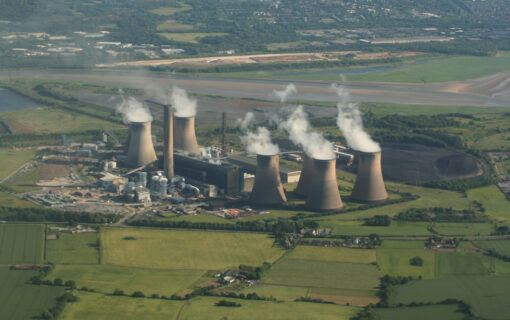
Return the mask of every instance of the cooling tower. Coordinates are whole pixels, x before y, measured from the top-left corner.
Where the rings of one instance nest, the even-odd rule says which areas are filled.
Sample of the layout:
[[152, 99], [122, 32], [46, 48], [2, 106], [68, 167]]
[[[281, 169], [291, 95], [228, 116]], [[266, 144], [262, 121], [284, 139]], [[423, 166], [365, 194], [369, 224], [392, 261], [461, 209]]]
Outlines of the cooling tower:
[[306, 197], [308, 194], [309, 189], [310, 185], [313, 175], [313, 159], [311, 158], [306, 155], [304, 155], [304, 160], [300, 176], [297, 187], [294, 191], [295, 194], [302, 197]]
[[250, 200], [253, 204], [260, 205], [279, 205], [287, 202], [286, 196], [281, 182], [279, 170], [279, 155], [259, 155], [257, 157], [257, 165], [254, 185], [250, 196]]
[[131, 166], [138, 167], [144, 166], [153, 162], [157, 160], [155, 152], [152, 141], [151, 130], [151, 121], [147, 122], [130, 122], [130, 133], [128, 155], [127, 164]]
[[174, 167], [173, 144], [174, 144], [173, 139], [173, 112], [170, 105], [165, 105], [164, 108], [164, 169], [165, 175], [170, 183], [174, 175]]
[[359, 158], [358, 163], [358, 173], [351, 197], [354, 200], [365, 202], [385, 201], [388, 197], [383, 179], [381, 167], [381, 152], [370, 153], [360, 152], [358, 155]]
[[343, 204], [339, 192], [336, 176], [336, 159], [324, 160], [313, 159], [313, 173], [306, 202], [306, 207], [313, 210], [320, 211], [338, 210], [342, 208]]
[[174, 148], [182, 150], [195, 154], [200, 154], [200, 152], [197, 141], [195, 133], [195, 117], [174, 117], [174, 126], [173, 130], [174, 138]]

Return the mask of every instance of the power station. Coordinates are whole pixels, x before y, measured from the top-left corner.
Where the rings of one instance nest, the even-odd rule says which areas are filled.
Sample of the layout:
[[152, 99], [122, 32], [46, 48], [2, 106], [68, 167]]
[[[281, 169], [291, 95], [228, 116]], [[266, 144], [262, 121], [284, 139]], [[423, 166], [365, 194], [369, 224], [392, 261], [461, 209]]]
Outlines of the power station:
[[360, 152], [357, 154], [358, 158], [358, 172], [356, 181], [351, 195], [351, 199], [363, 202], [374, 202], [386, 200], [388, 197], [383, 178], [381, 166], [381, 152], [365, 153], [367, 152]]
[[157, 159], [152, 140], [151, 127], [151, 121], [145, 122], [131, 122], [129, 132], [129, 147], [127, 157], [127, 165], [134, 167], [140, 167], [145, 166], [157, 160]]
[[175, 116], [174, 119], [173, 131], [174, 137], [174, 148], [188, 152], [194, 154], [200, 154], [200, 150], [198, 145], [196, 136], [195, 131], [195, 117], [179, 117]]
[[303, 160], [303, 164], [300, 177], [296, 188], [294, 191], [295, 194], [301, 197], [306, 197], [308, 194], [313, 175], [313, 159], [309, 157], [306, 155], [304, 155]]
[[257, 157], [257, 165], [254, 185], [250, 197], [250, 202], [256, 205], [277, 205], [286, 203], [287, 199], [281, 182], [279, 170], [279, 154], [271, 155], [263, 155], [259, 154]]
[[173, 131], [173, 113], [172, 106], [168, 105], [164, 105], [164, 120], [163, 124], [164, 134], [164, 169], [165, 175], [170, 182], [174, 176], [174, 159], [173, 150], [174, 146]]
[[343, 205], [339, 192], [336, 173], [336, 158], [329, 160], [322, 160], [314, 159], [312, 160], [313, 168], [311, 182], [306, 201], [306, 207], [313, 210], [320, 211], [329, 211], [342, 209]]

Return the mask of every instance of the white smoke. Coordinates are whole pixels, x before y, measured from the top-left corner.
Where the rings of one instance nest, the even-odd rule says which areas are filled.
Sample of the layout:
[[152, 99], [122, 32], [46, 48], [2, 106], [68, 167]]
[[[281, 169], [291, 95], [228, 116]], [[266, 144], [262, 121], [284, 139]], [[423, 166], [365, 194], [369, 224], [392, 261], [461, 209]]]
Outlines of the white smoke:
[[116, 106], [116, 113], [121, 114], [124, 123], [128, 124], [132, 122], [145, 122], [154, 120], [148, 107], [134, 98], [132, 97], [127, 97], [127, 98], [123, 96], [122, 91], [120, 91], [122, 102]]
[[281, 103], [285, 103], [286, 102], [288, 97], [292, 94], [296, 94], [297, 93], [297, 89], [295, 85], [293, 83], [289, 83], [284, 89], [285, 90], [278, 91], [280, 90], [273, 90], [273, 95], [279, 98], [279, 99]]
[[372, 140], [369, 134], [364, 131], [361, 113], [358, 104], [353, 102], [352, 101], [350, 94], [345, 87], [333, 84], [332, 88], [337, 94], [339, 98], [339, 101], [337, 105], [338, 114], [337, 119], [337, 124], [345, 138], [350, 148], [364, 152], [380, 152], [381, 150], [379, 144]]
[[171, 93], [170, 101], [173, 106], [175, 110], [175, 116], [180, 117], [191, 117], [196, 115], [197, 107], [197, 100], [189, 97], [187, 93], [184, 89], [174, 86], [172, 90], [172, 95]]
[[298, 106], [287, 119], [279, 124], [279, 128], [289, 132], [289, 137], [295, 144], [300, 146], [308, 156], [315, 159], [326, 160], [334, 159], [335, 155], [332, 143], [326, 140], [322, 134], [313, 130], [309, 123], [307, 115], [304, 111], [302, 106]]
[[272, 143], [270, 131], [264, 127], [257, 127], [256, 130], [252, 130], [250, 127], [253, 121], [254, 117], [253, 113], [248, 112], [243, 120], [239, 119], [238, 122], [240, 124], [241, 130], [245, 133], [240, 138], [245, 147], [247, 152], [251, 154], [272, 155], [279, 153], [279, 149], [277, 145]]

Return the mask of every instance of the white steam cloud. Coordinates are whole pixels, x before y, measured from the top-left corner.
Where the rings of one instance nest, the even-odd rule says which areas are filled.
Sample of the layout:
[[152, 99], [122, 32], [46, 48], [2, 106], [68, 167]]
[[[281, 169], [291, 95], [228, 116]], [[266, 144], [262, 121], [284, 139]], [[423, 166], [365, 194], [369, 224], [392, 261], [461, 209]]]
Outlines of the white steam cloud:
[[243, 120], [239, 119], [237, 123], [240, 123], [241, 130], [245, 133], [240, 138], [245, 147], [247, 152], [251, 154], [272, 155], [279, 153], [279, 149], [277, 145], [272, 143], [270, 131], [264, 127], [257, 127], [256, 130], [251, 130], [250, 126], [253, 121], [254, 117], [253, 113], [248, 112]]
[[197, 100], [189, 97], [187, 93], [184, 89], [174, 86], [172, 90], [172, 95], [171, 93], [170, 101], [173, 106], [175, 110], [175, 116], [180, 117], [191, 117], [196, 115], [197, 107]]
[[322, 134], [313, 130], [309, 123], [307, 115], [304, 111], [302, 106], [298, 106], [287, 119], [279, 124], [279, 128], [289, 132], [289, 138], [297, 145], [303, 148], [304, 152], [309, 156], [315, 159], [326, 160], [334, 159], [335, 155], [332, 143], [326, 140]]
[[132, 122], [143, 122], [152, 121], [153, 119], [152, 115], [148, 107], [134, 98], [132, 97], [124, 97], [122, 91], [120, 91], [122, 102], [116, 106], [116, 113], [121, 114], [124, 123], [128, 124]]
[[380, 152], [381, 150], [379, 144], [372, 140], [369, 134], [363, 128], [362, 118], [358, 103], [352, 102], [349, 92], [345, 87], [333, 84], [332, 89], [337, 93], [339, 100], [337, 107], [338, 111], [337, 124], [345, 138], [349, 147], [356, 150], [364, 152]]
[[292, 94], [296, 94], [297, 93], [297, 89], [295, 85], [292, 83], [291, 83], [287, 85], [284, 90], [278, 91], [280, 90], [273, 90], [273, 94], [277, 97], [278, 97], [281, 103], [285, 103], [286, 102], [288, 97]]

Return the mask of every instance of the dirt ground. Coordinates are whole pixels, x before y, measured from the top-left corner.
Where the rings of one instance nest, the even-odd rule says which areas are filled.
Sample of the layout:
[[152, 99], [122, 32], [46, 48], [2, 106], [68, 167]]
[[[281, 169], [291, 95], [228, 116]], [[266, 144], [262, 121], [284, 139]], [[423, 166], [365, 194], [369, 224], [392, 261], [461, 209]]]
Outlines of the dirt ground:
[[56, 178], [67, 177], [69, 174], [69, 167], [68, 165], [52, 163], [43, 163], [43, 164], [39, 166], [39, 171], [38, 173], [41, 180], [50, 180]]

